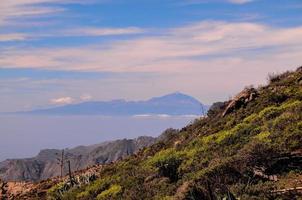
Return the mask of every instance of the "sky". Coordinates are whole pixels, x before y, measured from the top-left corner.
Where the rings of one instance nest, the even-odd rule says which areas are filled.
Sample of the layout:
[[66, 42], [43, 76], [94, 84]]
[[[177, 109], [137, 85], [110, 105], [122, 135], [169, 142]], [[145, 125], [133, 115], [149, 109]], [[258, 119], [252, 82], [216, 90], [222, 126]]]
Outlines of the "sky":
[[139, 100], [178, 91], [195, 97], [205, 104], [227, 100], [248, 85], [266, 84], [268, 73], [280, 73], [287, 70], [292, 70], [302, 65], [302, 0], [84, 0], [0, 0], [0, 112], [10, 112], [55, 106], [86, 101], [118, 99]]

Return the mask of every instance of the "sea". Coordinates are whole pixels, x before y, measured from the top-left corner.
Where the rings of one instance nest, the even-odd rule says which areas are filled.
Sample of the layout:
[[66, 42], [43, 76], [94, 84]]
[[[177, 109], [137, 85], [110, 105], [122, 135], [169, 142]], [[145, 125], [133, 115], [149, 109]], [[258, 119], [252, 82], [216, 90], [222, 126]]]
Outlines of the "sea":
[[157, 137], [165, 130], [169, 128], [179, 129], [194, 121], [199, 116], [190, 116], [148, 115], [126, 116], [117, 117], [103, 116], [62, 116], [28, 115], [0, 115], [0, 162], [6, 159], [23, 158], [33, 157], [38, 154], [41, 149], [57, 149], [70, 148], [82, 145], [88, 145], [97, 144], [105, 141], [109, 141], [126, 138], [130, 139], [142, 136], [150, 136]]

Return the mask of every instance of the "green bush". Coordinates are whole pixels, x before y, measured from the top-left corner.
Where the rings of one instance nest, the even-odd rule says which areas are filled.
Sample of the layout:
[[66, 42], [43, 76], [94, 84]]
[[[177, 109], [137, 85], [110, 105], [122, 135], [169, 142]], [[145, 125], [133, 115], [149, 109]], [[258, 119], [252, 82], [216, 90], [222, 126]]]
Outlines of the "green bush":
[[178, 169], [183, 160], [183, 156], [184, 156], [182, 152], [177, 152], [175, 149], [171, 148], [172, 149], [168, 149], [161, 151], [154, 156], [153, 158], [148, 161], [149, 165], [156, 167], [160, 176], [168, 177], [172, 182], [177, 181], [179, 176]]
[[118, 194], [121, 193], [122, 187], [119, 185], [112, 185], [109, 189], [105, 190], [104, 191], [97, 195], [96, 199], [99, 200], [106, 200], [111, 199], [117, 197]]

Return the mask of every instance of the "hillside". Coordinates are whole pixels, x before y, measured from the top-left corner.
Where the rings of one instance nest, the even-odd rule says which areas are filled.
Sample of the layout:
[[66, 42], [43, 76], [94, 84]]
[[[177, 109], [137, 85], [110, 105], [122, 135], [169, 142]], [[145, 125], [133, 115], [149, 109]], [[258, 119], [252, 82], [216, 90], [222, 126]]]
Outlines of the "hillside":
[[203, 105], [196, 99], [190, 96], [180, 93], [174, 93], [163, 96], [152, 98], [148, 100], [144, 101], [128, 101], [122, 100], [104, 101], [86, 102], [78, 104], [67, 105], [53, 108], [39, 110], [35, 110], [22, 113], [29, 114], [52, 115], [92, 115], [115, 116], [122, 116], [145, 115], [159, 115], [163, 114], [170, 115], [203, 115], [209, 107], [204, 105]]
[[[107, 164], [135, 153], [142, 148], [151, 145], [157, 140], [151, 137], [140, 137], [136, 139], [128, 139], [106, 142], [90, 146], [81, 146], [74, 148], [65, 150], [65, 160], [71, 160], [71, 171], [81, 170], [97, 164]], [[11, 159], [0, 162], [0, 178], [7, 181], [39, 181], [60, 175], [60, 166], [57, 160], [61, 158], [62, 150], [52, 149], [41, 150], [36, 157], [25, 159]], [[66, 164], [63, 173], [67, 174], [67, 168]]]
[[302, 173], [302, 66], [294, 72], [287, 72], [283, 74], [270, 76], [270, 84], [256, 88], [249, 87], [245, 89], [230, 101], [215, 104], [209, 111], [207, 117], [199, 119], [178, 131], [167, 131], [163, 140], [151, 146], [140, 151], [135, 155], [114, 163], [104, 166], [94, 174], [97, 178], [85, 183], [79, 178], [75, 178], [78, 182], [71, 184], [66, 180], [60, 182], [51, 180], [40, 183], [23, 194], [16, 196], [16, 199], [80, 199], [84, 200], [95, 199], [101, 200], [114, 199], [132, 200], [147, 199], [183, 200], [188, 199], [239, 199], [243, 200], [256, 199], [301, 199]]

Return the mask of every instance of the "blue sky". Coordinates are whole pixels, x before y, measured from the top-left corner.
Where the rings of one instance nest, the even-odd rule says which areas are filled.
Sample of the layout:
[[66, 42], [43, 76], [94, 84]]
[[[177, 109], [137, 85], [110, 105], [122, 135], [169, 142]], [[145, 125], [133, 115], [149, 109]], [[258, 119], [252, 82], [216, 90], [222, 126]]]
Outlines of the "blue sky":
[[5, 112], [68, 104], [91, 100], [128, 99], [144, 99], [172, 92], [179, 91], [189, 94], [208, 104], [227, 99], [247, 85], [265, 84], [268, 73], [295, 69], [302, 64], [302, 0], [141, 0], [17, 0], [1, 0], [0, 8], [0, 111]]

